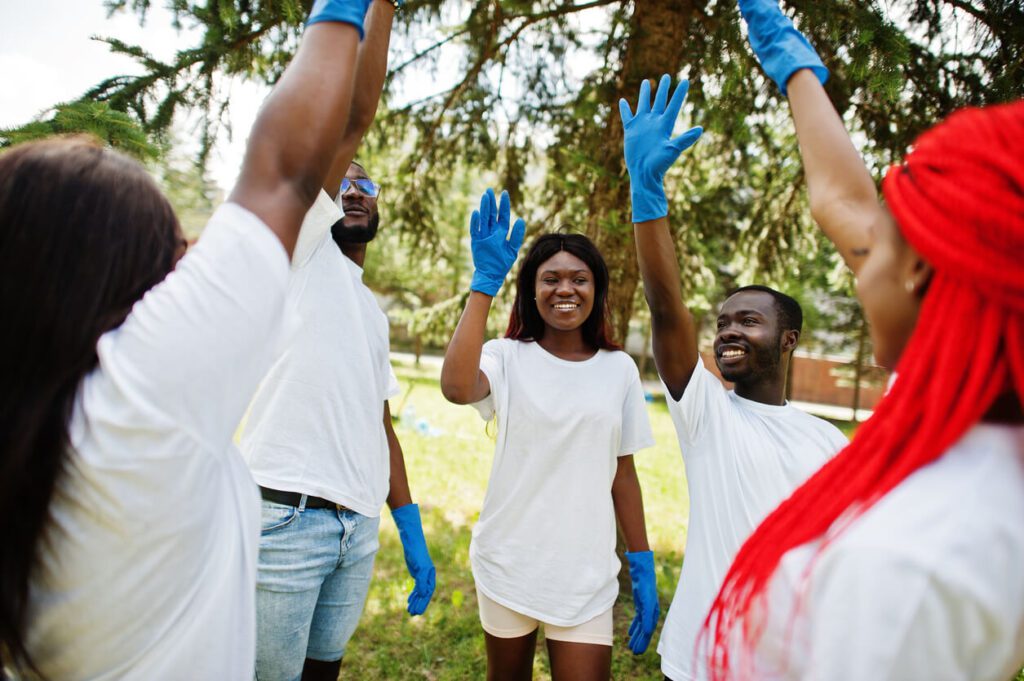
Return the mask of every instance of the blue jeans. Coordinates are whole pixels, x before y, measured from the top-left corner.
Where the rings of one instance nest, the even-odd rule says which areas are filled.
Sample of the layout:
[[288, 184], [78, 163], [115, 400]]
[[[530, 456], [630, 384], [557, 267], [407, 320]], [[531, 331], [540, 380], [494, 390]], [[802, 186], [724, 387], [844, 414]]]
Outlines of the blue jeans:
[[266, 501], [262, 501], [262, 529], [257, 582], [257, 653], [256, 678], [260, 681], [291, 681], [300, 679], [305, 658], [334, 662], [341, 659], [363, 611], [378, 547], [379, 517], [370, 518], [348, 510], [304, 508], [304, 502], [299, 508]]

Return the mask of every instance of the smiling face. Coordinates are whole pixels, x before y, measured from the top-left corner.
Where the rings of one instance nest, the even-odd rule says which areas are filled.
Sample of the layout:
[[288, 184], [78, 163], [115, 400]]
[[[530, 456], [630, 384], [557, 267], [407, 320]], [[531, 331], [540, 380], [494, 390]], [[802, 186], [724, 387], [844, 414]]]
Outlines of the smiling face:
[[868, 254], [858, 273], [856, 285], [857, 294], [868, 322], [876, 361], [882, 367], [894, 369], [915, 327], [921, 304], [921, 297], [931, 273], [931, 269], [905, 240], [889, 210], [884, 208], [878, 220], [872, 226], [872, 243]]
[[357, 244], [368, 243], [375, 238], [379, 224], [377, 197], [368, 196], [355, 185], [355, 179], [369, 179], [365, 169], [353, 162], [344, 176], [351, 182], [349, 188], [341, 193], [340, 198], [345, 215], [332, 229], [332, 235], [338, 244]]
[[594, 275], [588, 266], [579, 258], [565, 251], [560, 251], [540, 265], [537, 271], [534, 290], [537, 309], [547, 331], [570, 331], [579, 329], [591, 314], [594, 306]]
[[717, 333], [713, 344], [716, 364], [725, 380], [739, 384], [751, 385], [763, 381], [776, 381], [784, 377], [782, 358], [784, 353], [795, 345], [798, 332], [793, 330], [782, 331], [779, 326], [779, 312], [772, 294], [761, 291], [743, 291], [733, 295], [723, 304], [716, 322]]

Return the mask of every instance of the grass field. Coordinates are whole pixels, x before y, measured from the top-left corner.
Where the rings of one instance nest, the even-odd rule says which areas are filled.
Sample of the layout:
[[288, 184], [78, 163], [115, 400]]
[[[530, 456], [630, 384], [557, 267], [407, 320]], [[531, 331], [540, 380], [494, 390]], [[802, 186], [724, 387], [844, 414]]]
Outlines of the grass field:
[[[402, 442], [414, 497], [421, 507], [428, 544], [437, 569], [437, 589], [425, 616], [410, 618], [403, 609], [411, 584], [404, 565], [400, 541], [387, 512], [382, 519], [381, 544], [366, 610], [346, 653], [341, 678], [365, 680], [422, 679], [482, 679], [486, 668], [483, 633], [480, 627], [468, 553], [471, 531], [483, 502], [494, 447], [483, 422], [472, 407], [449, 405], [440, 394], [435, 368], [418, 370], [410, 366], [395, 365], [404, 393], [391, 401], [392, 413], [402, 416], [395, 428]], [[636, 461], [644, 496], [649, 538], [658, 566], [658, 584], [664, 617], [677, 582], [685, 540], [688, 503], [682, 463], [670, 417], [663, 403], [651, 404], [651, 421], [658, 447], [640, 452]], [[614, 679], [662, 679], [654, 641], [645, 655], [633, 656], [625, 645], [633, 606], [628, 598], [615, 606]], [[535, 679], [551, 679], [541, 638], [535, 662]]]

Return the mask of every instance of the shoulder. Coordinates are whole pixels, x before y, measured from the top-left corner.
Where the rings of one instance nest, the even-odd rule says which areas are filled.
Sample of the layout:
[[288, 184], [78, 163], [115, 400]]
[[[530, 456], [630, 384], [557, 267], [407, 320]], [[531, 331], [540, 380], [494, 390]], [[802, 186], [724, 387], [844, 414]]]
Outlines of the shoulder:
[[791, 415], [795, 422], [806, 432], [816, 434], [826, 441], [836, 452], [848, 444], [849, 440], [840, 429], [830, 422], [822, 418], [815, 416], [795, 407], [791, 407]]

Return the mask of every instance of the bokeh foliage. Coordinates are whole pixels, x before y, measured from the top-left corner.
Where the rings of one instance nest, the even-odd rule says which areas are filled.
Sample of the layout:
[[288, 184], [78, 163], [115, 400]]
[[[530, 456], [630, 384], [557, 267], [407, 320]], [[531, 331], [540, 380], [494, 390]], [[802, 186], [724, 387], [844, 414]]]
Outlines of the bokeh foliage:
[[[673, 226], [680, 238], [684, 293], [697, 310], [707, 310], [730, 285], [760, 281], [802, 291], [832, 268], [835, 258], [809, 220], [798, 154], [784, 99], [762, 74], [747, 46], [735, 0], [409, 0], [398, 15], [390, 78], [381, 113], [362, 153], [388, 161], [378, 174], [389, 186], [388, 227], [402, 236], [400, 246], [461, 277], [467, 266], [458, 231], [474, 195], [491, 183], [510, 190], [516, 211], [527, 218], [531, 234], [565, 225], [585, 232], [599, 243], [612, 269], [615, 325], [622, 336], [639, 298], [616, 100], [634, 97], [641, 79], [666, 72], [692, 80], [685, 118], [706, 128], [706, 136], [677, 163], [668, 180]], [[1024, 94], [1024, 8], [1018, 0], [788, 0], [782, 5], [821, 53], [832, 74], [826, 88], [876, 176], [903, 153], [916, 135], [955, 108], [1011, 100]], [[217, 136], [227, 132], [228, 78], [243, 77], [274, 84], [295, 51], [311, 0], [167, 0], [176, 24], [198, 29], [199, 40], [165, 61], [113, 37], [101, 39], [142, 66], [143, 75], [107, 77], [69, 107], [102, 106], [108, 118], [121, 114], [156, 145], [166, 142], [173, 118], [182, 110], [202, 111], [198, 158], [201, 166]], [[106, 0], [110, 12], [135, 12], [144, 22], [153, 0]], [[0, 134], [0, 145], [37, 126], [62, 127], [60, 107], [52, 119]], [[437, 286], [418, 297], [429, 306], [449, 300]], [[411, 100], [406, 91], [421, 91], [424, 82], [437, 84], [430, 93]]]

